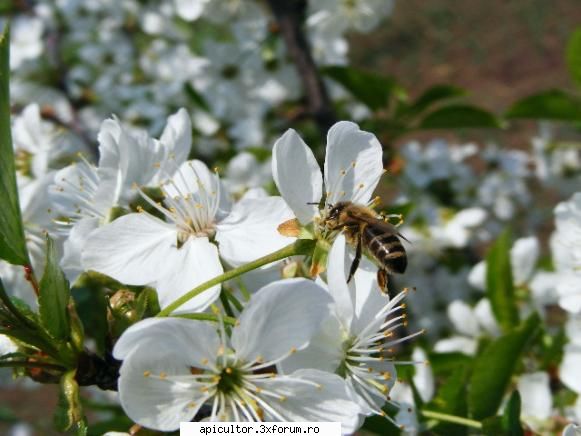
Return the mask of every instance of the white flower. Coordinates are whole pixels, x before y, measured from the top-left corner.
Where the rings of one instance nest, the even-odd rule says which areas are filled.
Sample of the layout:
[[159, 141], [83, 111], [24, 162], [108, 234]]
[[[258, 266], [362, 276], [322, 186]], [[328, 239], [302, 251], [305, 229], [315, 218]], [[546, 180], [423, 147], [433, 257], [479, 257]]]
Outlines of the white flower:
[[13, 353], [17, 351], [18, 351], [18, 347], [10, 337], [3, 334], [0, 334], [0, 357], [7, 354]]
[[581, 426], [572, 423], [568, 425], [563, 429], [563, 431], [562, 436], [580, 436], [581, 434]]
[[539, 430], [543, 423], [551, 416], [552, 410], [552, 396], [549, 383], [549, 375], [545, 372], [536, 372], [534, 373], [524, 374], [518, 379], [517, 388], [521, 396], [522, 405], [521, 406], [521, 416], [523, 420], [535, 430]]
[[441, 353], [454, 352], [458, 352], [470, 355], [475, 355], [478, 343], [478, 339], [483, 335], [487, 334], [493, 336], [497, 336], [501, 333], [494, 316], [488, 299], [481, 299], [473, 309], [467, 304], [460, 300], [455, 300], [448, 306], [447, 313], [455, 329], [461, 335], [455, 335], [448, 338], [442, 339], [435, 344], [434, 350]]
[[[342, 121], [331, 127], [327, 135], [326, 158], [324, 166], [325, 196], [327, 204], [334, 204], [340, 201], [350, 201], [364, 205], [369, 202], [383, 172], [381, 144], [373, 134], [359, 130], [355, 123]], [[282, 196], [293, 211], [301, 224], [306, 225], [319, 216], [326, 213], [326, 208], [321, 211], [317, 205], [321, 201], [323, 194], [323, 177], [313, 153], [294, 130], [290, 129], [274, 144], [272, 163], [273, 178]]]
[[394, 1], [390, 0], [315, 0], [309, 3], [312, 14], [321, 16], [322, 18], [318, 20], [320, 26], [329, 31], [339, 34], [351, 29], [354, 29], [361, 32], [368, 32], [374, 29], [380, 22], [382, 18], [390, 14], [394, 5]]
[[139, 322], [124, 332], [114, 349], [115, 358], [123, 359], [119, 381], [119, 389], [122, 406], [130, 418], [144, 426], [164, 431], [176, 430], [181, 422], [191, 420], [206, 403], [210, 421], [341, 421], [348, 423], [355, 420], [360, 409], [351, 401], [343, 380], [336, 375], [314, 370], [301, 370], [289, 375], [275, 374], [275, 365], [297, 351], [305, 347], [327, 313], [330, 299], [318, 285], [305, 279], [291, 279], [272, 283], [256, 293], [241, 314], [229, 338], [221, 321], [217, 327], [205, 322], [177, 318], [149, 319]]
[[252, 154], [248, 152], [240, 152], [230, 160], [226, 168], [226, 176], [223, 180], [230, 193], [236, 196], [240, 195], [252, 188], [257, 188], [265, 186], [271, 180], [271, 164], [270, 159], [265, 162], [259, 162], [257, 158]]
[[347, 272], [352, 259], [347, 253], [345, 237], [341, 234], [335, 241], [329, 255], [328, 274], [328, 291], [334, 302], [330, 317], [324, 321], [321, 331], [313, 339], [308, 347], [281, 363], [280, 367], [287, 372], [300, 368], [314, 368], [334, 372], [345, 378], [362, 408], [362, 413], [366, 415], [371, 414], [386, 415], [381, 409], [388, 399], [388, 394], [396, 379], [396, 372], [393, 360], [385, 356], [391, 352], [391, 347], [415, 336], [421, 332], [397, 339], [390, 339], [397, 328], [405, 324], [405, 314], [396, 314], [406, 306], [399, 303], [406, 294], [405, 290], [392, 300], [381, 292], [376, 281], [377, 268], [367, 259], [362, 259], [360, 267], [354, 275], [354, 280], [347, 284]]
[[[212, 174], [202, 161], [191, 161], [183, 164], [172, 179], [163, 186], [164, 205], [157, 204], [142, 191], [142, 196], [157, 212], [165, 217], [166, 222], [146, 212], [125, 215], [91, 233], [82, 251], [82, 265], [86, 270], [91, 269], [110, 276], [123, 283], [133, 285], [152, 285], [157, 289], [161, 307], [165, 306], [196, 286], [223, 273], [215, 242], [219, 245], [221, 257], [230, 264], [236, 266], [254, 260], [285, 246], [292, 240], [281, 235], [276, 230], [279, 224], [293, 216], [280, 197], [258, 198], [243, 198], [230, 208], [221, 193], [220, 181], [217, 174]], [[182, 306], [179, 311], [197, 311], [205, 309], [218, 295], [221, 286], [217, 285]]]
[[24, 61], [38, 57], [43, 52], [43, 44], [42, 35], [44, 27], [43, 21], [35, 17], [28, 17], [24, 15], [20, 15], [12, 22], [10, 49], [10, 69], [13, 70], [18, 68]]
[[562, 382], [565, 386], [581, 395], [581, 315], [573, 315], [568, 320], [566, 324], [565, 329], [569, 342], [564, 349], [564, 355], [559, 368], [559, 375]]

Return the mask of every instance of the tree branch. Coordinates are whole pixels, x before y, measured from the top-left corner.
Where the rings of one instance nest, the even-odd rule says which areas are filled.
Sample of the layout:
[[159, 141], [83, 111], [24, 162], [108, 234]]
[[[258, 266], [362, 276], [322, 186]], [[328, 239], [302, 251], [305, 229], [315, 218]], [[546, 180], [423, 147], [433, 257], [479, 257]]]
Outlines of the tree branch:
[[314, 62], [308, 42], [303, 31], [303, 25], [307, 4], [307, 0], [266, 0], [270, 7], [276, 19], [290, 55], [297, 69], [300, 78], [302, 82], [307, 103], [307, 111], [315, 120], [323, 136], [325, 136], [328, 130], [337, 120], [327, 90]]

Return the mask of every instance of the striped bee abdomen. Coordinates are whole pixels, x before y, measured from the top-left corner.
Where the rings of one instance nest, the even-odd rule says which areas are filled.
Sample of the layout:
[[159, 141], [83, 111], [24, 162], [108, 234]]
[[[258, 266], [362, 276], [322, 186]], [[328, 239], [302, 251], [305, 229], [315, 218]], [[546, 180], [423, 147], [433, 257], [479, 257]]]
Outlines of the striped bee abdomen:
[[368, 223], [365, 227], [362, 233], [363, 243], [367, 248], [370, 254], [375, 258], [379, 265], [390, 273], [396, 273], [400, 274], [404, 273], [407, 266], [407, 258], [405, 250], [399, 238], [393, 232], [387, 231], [381, 226], [376, 226]]

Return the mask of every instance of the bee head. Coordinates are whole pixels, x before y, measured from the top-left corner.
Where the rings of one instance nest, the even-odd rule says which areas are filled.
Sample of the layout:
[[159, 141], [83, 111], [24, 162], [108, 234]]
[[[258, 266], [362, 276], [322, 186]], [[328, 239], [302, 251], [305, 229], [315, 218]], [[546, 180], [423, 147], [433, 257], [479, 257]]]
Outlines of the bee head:
[[333, 205], [330, 204], [328, 205], [329, 211], [327, 215], [327, 220], [331, 222], [336, 222], [339, 220], [340, 216], [343, 211], [349, 204], [349, 202], [339, 202]]

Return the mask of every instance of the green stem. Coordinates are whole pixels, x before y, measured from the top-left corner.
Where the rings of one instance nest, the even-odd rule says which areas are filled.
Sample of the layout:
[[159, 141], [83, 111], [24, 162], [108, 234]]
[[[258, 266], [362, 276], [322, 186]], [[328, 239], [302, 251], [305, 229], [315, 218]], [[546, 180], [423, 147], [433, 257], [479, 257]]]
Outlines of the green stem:
[[36, 368], [40, 368], [52, 370], [64, 371], [66, 368], [63, 366], [59, 365], [40, 362], [28, 361], [0, 361], [0, 367], [19, 367]]
[[277, 251], [262, 257], [254, 261], [231, 270], [200, 285], [175, 300], [157, 314], [157, 317], [164, 317], [168, 316], [175, 310], [193, 298], [212, 287], [239, 276], [245, 273], [276, 261], [281, 260], [294, 255], [304, 254], [312, 248], [314, 241], [310, 240], [297, 240], [297, 241]]
[[[205, 313], [193, 313], [191, 314], [180, 314], [172, 315], [172, 317], [176, 317], [190, 319], [216, 322], [220, 321], [216, 315]], [[235, 318], [227, 316], [222, 317], [224, 324], [235, 325], [237, 320]]]
[[438, 412], [427, 410], [422, 410], [421, 413], [424, 417], [434, 419], [440, 421], [453, 423], [477, 429], [482, 429], [482, 424], [478, 421], [474, 420], [453, 415], [446, 414]]

